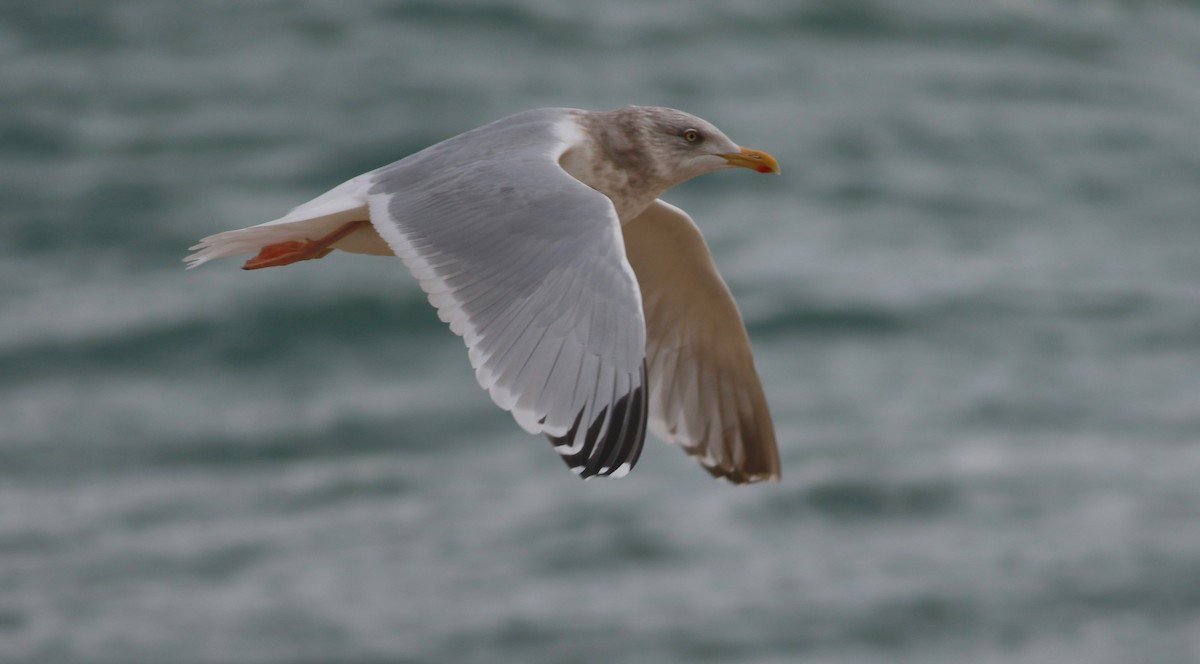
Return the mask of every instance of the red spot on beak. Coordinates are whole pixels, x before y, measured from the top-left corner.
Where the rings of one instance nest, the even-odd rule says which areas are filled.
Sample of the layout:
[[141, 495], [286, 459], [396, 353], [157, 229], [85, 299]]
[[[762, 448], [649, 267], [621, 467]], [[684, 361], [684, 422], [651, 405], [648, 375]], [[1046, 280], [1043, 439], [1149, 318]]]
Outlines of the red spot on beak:
[[718, 155], [725, 158], [729, 166], [748, 168], [764, 174], [776, 174], [780, 172], [778, 164], [774, 157], [764, 152], [747, 148], [741, 148], [738, 152]]

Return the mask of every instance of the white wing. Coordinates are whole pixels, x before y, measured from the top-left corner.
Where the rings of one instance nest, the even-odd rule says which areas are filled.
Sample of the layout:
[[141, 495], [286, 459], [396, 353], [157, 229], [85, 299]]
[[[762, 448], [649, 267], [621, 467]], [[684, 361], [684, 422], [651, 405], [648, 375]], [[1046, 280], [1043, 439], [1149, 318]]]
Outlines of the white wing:
[[567, 110], [541, 109], [512, 116], [448, 140], [370, 174], [368, 205], [372, 224], [418, 280], [442, 318], [465, 342], [480, 385], [528, 431], [545, 433], [573, 470], [582, 476], [626, 474], [641, 452], [646, 427], [645, 328], [638, 284], [626, 258], [617, 215], [610, 200], [563, 171], [557, 160], [580, 136]]
[[642, 290], [647, 330], [647, 359], [650, 388], [650, 428], [657, 434], [679, 445], [713, 474], [740, 483], [779, 479], [780, 467], [773, 427], [742, 319], [730, 292], [717, 271], [701, 233], [686, 212], [658, 200], [623, 229], [627, 255]]

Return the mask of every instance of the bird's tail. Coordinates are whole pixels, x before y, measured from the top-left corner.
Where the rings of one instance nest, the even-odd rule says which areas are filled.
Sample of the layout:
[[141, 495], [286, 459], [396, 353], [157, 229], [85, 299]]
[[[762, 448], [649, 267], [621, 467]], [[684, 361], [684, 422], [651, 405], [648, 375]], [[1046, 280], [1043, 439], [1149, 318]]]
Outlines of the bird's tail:
[[[295, 208], [285, 216], [256, 226], [223, 232], [206, 237], [190, 248], [194, 252], [184, 259], [189, 269], [214, 259], [243, 254], [253, 254], [268, 246], [290, 242], [300, 242], [327, 235], [347, 223], [369, 219], [367, 204], [368, 176], [363, 175], [346, 182], [318, 197]], [[358, 253], [391, 255], [391, 251], [370, 225], [363, 225], [360, 229], [335, 243], [332, 247]]]

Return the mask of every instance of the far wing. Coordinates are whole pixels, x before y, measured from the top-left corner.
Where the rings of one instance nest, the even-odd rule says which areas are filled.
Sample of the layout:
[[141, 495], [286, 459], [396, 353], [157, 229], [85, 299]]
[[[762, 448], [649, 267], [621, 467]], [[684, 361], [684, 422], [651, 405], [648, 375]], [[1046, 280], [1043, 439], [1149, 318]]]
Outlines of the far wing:
[[646, 427], [645, 330], [638, 284], [625, 256], [616, 213], [609, 199], [570, 176], [558, 165], [558, 159], [579, 137], [563, 111], [546, 109], [510, 117], [451, 139], [375, 172], [367, 198], [372, 224], [419, 281], [443, 321], [464, 338], [479, 384], [529, 432], [546, 434], [571, 468], [582, 476], [626, 474], [640, 455]]
[[773, 425], [757, 373], [742, 319], [730, 292], [717, 271], [699, 229], [684, 211], [658, 200], [623, 229], [627, 255], [640, 284], [646, 317], [651, 431], [681, 446], [713, 475], [738, 483], [780, 479], [780, 466]]

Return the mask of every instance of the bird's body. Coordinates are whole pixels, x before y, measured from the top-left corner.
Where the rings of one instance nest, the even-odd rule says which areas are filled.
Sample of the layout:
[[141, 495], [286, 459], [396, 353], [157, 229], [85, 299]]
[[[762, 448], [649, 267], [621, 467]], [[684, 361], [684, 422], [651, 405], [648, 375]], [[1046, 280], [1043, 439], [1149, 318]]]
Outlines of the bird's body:
[[191, 267], [223, 256], [256, 253], [244, 266], [252, 270], [322, 257], [333, 250], [400, 257], [453, 331], [464, 338], [479, 384], [529, 432], [546, 434], [572, 470], [583, 476], [627, 474], [639, 456], [647, 427], [697, 458], [713, 475], [741, 483], [779, 478], [779, 464], [773, 429], [739, 313], [694, 223], [684, 212], [657, 199], [666, 189], [698, 175], [734, 165], [778, 173], [773, 157], [739, 147], [709, 123], [679, 111], [653, 107], [631, 107], [606, 112], [536, 108], [459, 135], [343, 184], [274, 221], [205, 238], [188, 259]]

